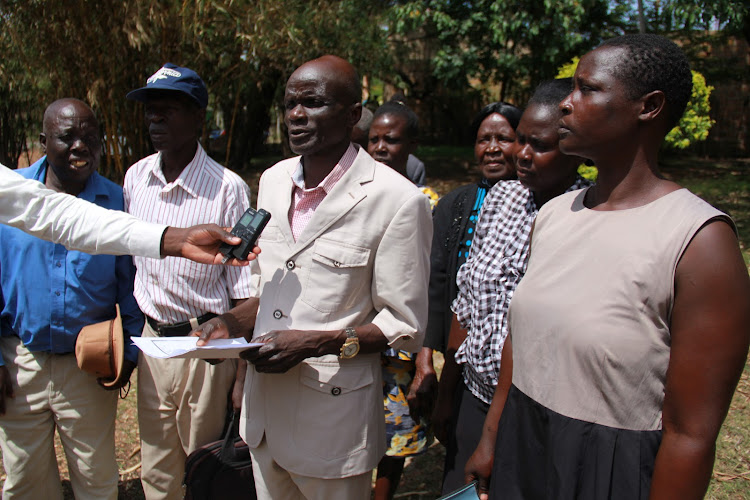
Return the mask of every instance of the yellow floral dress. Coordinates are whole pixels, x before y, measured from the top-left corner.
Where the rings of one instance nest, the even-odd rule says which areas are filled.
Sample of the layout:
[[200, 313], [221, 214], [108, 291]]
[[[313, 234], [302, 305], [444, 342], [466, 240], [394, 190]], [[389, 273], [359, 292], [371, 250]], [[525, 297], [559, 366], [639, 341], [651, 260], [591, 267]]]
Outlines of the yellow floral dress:
[[[406, 397], [416, 369], [414, 359], [415, 355], [411, 353], [389, 349], [381, 357], [383, 380], [383, 391], [387, 442], [388, 448], [386, 452], [387, 456], [403, 457], [423, 453], [432, 442], [433, 438], [429, 423], [422, 417], [418, 423], [411, 418]], [[436, 206], [439, 198], [437, 193], [429, 187], [419, 188], [430, 200], [432, 210]]]

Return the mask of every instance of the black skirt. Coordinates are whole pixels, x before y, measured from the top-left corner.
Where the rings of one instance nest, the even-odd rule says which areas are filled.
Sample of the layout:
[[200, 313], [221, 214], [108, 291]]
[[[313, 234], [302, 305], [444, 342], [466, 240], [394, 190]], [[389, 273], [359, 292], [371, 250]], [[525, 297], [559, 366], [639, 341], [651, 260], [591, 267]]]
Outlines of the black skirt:
[[566, 417], [543, 406], [512, 386], [509, 393], [499, 426], [490, 491], [490, 499], [522, 499], [526, 500], [545, 499], [592, 499], [635, 500], [648, 498], [655, 460], [662, 437], [662, 431], [636, 431], [614, 428]]

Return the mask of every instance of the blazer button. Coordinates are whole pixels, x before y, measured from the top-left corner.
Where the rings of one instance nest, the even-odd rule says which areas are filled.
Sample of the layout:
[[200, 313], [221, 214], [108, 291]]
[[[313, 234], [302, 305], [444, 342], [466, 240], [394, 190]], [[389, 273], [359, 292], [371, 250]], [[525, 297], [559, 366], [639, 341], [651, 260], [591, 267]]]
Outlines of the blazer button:
[[295, 262], [291, 260], [290, 260], [286, 262], [286, 268], [291, 271], [292, 270], [295, 268]]
[[331, 389], [331, 393], [333, 396], [337, 396], [341, 394], [341, 388], [339, 387], [334, 387]]
[[279, 319], [281, 319], [283, 315], [282, 311], [281, 311], [277, 309], [273, 313], [273, 317], [278, 320]]

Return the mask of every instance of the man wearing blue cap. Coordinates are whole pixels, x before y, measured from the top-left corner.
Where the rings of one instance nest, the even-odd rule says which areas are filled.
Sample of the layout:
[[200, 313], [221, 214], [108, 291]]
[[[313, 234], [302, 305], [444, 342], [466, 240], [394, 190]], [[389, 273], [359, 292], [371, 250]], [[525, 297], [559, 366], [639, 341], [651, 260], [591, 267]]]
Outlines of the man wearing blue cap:
[[[149, 78], [145, 87], [130, 92], [126, 98], [144, 103], [146, 123], [153, 146], [157, 153], [137, 162], [126, 173], [124, 184], [125, 207], [128, 212], [144, 220], [178, 226], [212, 222], [224, 227], [233, 226], [250, 204], [250, 190], [241, 178], [210, 159], [198, 141], [205, 117], [208, 93], [203, 81], [194, 71], [167, 63]], [[142, 356], [139, 360], [138, 409], [141, 440], [142, 480], [146, 499], [175, 499], [183, 496], [181, 484], [186, 456], [198, 447], [219, 438], [224, 424], [228, 393], [234, 380], [236, 362], [226, 361], [213, 366], [201, 360], [154, 359]], [[197, 325], [208, 322], [224, 324], [225, 320], [219, 316], [251, 295], [250, 268], [203, 265], [169, 257], [159, 261], [136, 257], [135, 297], [146, 318], [143, 336], [186, 336]]]

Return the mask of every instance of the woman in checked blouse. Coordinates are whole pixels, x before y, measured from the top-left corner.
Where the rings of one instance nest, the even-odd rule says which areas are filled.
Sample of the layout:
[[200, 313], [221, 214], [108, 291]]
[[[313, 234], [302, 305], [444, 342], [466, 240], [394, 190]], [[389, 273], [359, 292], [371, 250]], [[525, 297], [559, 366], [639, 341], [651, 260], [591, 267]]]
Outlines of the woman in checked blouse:
[[539, 208], [554, 197], [570, 190], [577, 190], [590, 184], [576, 174], [581, 158], [563, 154], [558, 147], [557, 124], [560, 118], [559, 103], [571, 90], [571, 79], [565, 79], [542, 83], [532, 96], [515, 132], [516, 138], [512, 150], [512, 158], [519, 181], [499, 181], [489, 192], [482, 207], [467, 261], [457, 274], [458, 296], [453, 305], [454, 317], [446, 352], [446, 360], [440, 382], [434, 422], [436, 435], [447, 447], [443, 493], [451, 492], [463, 484], [465, 463], [475, 448], [481, 435], [481, 425], [488, 410], [501, 364], [500, 354], [507, 332], [507, 309], [514, 290], [524, 273], [531, 227]]

